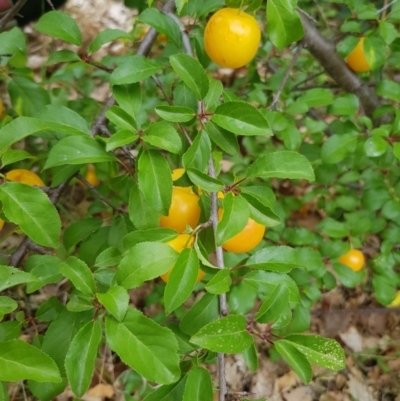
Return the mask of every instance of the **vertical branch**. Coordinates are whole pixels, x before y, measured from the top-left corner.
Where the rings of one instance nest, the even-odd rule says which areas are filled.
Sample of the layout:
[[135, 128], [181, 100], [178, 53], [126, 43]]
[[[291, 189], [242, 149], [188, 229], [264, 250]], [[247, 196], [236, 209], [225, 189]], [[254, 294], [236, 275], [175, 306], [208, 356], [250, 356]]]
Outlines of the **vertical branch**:
[[0, 31], [2, 31], [9, 21], [10, 21], [17, 15], [20, 10], [25, 4], [28, 0], [18, 0], [13, 7], [10, 8], [10, 9], [4, 16], [0, 21]]

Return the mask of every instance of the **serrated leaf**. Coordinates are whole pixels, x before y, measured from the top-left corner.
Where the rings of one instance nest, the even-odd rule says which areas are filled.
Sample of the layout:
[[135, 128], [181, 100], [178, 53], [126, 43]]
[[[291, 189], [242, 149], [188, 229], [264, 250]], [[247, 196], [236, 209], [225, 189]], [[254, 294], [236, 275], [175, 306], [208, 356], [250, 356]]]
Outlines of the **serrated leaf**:
[[211, 377], [209, 371], [201, 367], [196, 367], [190, 371], [187, 378], [183, 397], [182, 401], [209, 401], [213, 400], [213, 385]]
[[159, 106], [155, 108], [155, 112], [163, 119], [167, 121], [174, 122], [188, 122], [192, 120], [196, 113], [190, 108], [181, 106]]
[[97, 293], [96, 296], [99, 302], [105, 307], [107, 311], [113, 315], [116, 320], [122, 321], [126, 314], [128, 308], [129, 302], [129, 295], [126, 289], [122, 287], [118, 286], [113, 286], [105, 293]]
[[220, 269], [215, 275], [206, 285], [206, 290], [210, 293], [219, 295], [228, 292], [232, 283], [232, 280], [230, 275], [230, 271], [227, 269]]
[[66, 260], [60, 267], [60, 273], [69, 279], [78, 290], [84, 294], [89, 296], [93, 296], [96, 291], [96, 287], [93, 274], [85, 262], [81, 260], [74, 256], [69, 256]]
[[298, 153], [290, 151], [280, 151], [278, 152], [268, 153], [256, 159], [248, 169], [247, 174], [248, 177], [270, 178], [276, 178], [305, 179], [311, 181], [315, 180], [314, 172], [310, 163], [304, 156]]
[[180, 254], [170, 274], [169, 275], [168, 282], [165, 289], [164, 296], [165, 311], [168, 314], [180, 306], [189, 296], [193, 291], [199, 271], [199, 260], [194, 249], [184, 249]]
[[121, 323], [110, 317], [106, 317], [106, 336], [109, 347], [118, 354], [121, 360], [147, 379], [162, 384], [168, 384], [177, 381], [180, 375], [178, 350], [178, 346], [176, 338], [170, 330], [157, 324], [137, 310], [129, 309], [124, 319]]
[[290, 277], [286, 274], [276, 273], [259, 270], [257, 271], [252, 271], [248, 273], [244, 276], [244, 281], [249, 284], [253, 287], [256, 288], [259, 293], [267, 295], [273, 292], [277, 287], [284, 286], [288, 289], [289, 295], [288, 302], [299, 302], [300, 295], [298, 287], [295, 281]]
[[107, 152], [102, 144], [92, 137], [74, 136], [72, 137], [67, 137], [61, 140], [50, 150], [44, 169], [47, 169], [56, 166], [61, 166], [67, 164], [73, 165], [82, 164], [114, 161], [115, 157], [111, 153]]
[[10, 266], [0, 266], [0, 292], [1, 292], [8, 288], [12, 287], [16, 285], [28, 283], [37, 281], [37, 278], [33, 274], [25, 272]]
[[17, 340], [0, 342], [0, 381], [7, 381], [14, 382], [29, 379], [41, 382], [52, 382], [56, 383], [61, 382], [61, 378], [60, 373], [53, 359], [37, 348], [23, 341]]
[[67, 63], [77, 61], [81, 61], [81, 59], [78, 54], [70, 50], [60, 50], [54, 52], [50, 54], [46, 62], [47, 66], [48, 65], [59, 63]]
[[297, 255], [296, 249], [286, 246], [272, 246], [261, 249], [254, 254], [247, 260], [246, 265], [251, 268], [258, 269], [273, 271], [282, 273], [286, 273], [290, 271], [295, 267], [299, 267], [299, 263]]
[[256, 314], [255, 320], [260, 323], [268, 323], [276, 321], [280, 316], [284, 310], [287, 306], [289, 301], [289, 291], [285, 285], [277, 286], [270, 295], [263, 303]]
[[153, 279], [167, 272], [176, 262], [178, 255], [176, 251], [166, 244], [155, 242], [143, 242], [136, 245], [128, 251], [118, 266], [116, 276], [117, 282], [123, 287], [127, 289], [135, 288], [141, 285], [144, 281]]
[[202, 172], [206, 171], [208, 167], [211, 154], [211, 142], [206, 132], [202, 131], [197, 134], [192, 144], [185, 153], [182, 158], [184, 168], [187, 170], [190, 168], [194, 168]]
[[323, 143], [321, 150], [321, 157], [322, 161], [326, 164], [335, 164], [343, 160], [346, 155], [354, 151], [356, 147], [357, 143], [357, 136], [350, 134], [343, 134], [341, 135], [335, 135], [331, 136], [328, 140]]
[[239, 152], [239, 146], [237, 138], [235, 134], [220, 127], [214, 124], [210, 120], [205, 126], [205, 130], [208, 134], [213, 142], [222, 149], [222, 150], [231, 155], [237, 155]]
[[146, 79], [157, 72], [161, 67], [161, 65], [155, 61], [147, 59], [144, 56], [138, 55], [128, 57], [112, 72], [110, 79], [110, 83], [112, 86], [117, 85], [132, 84]]
[[177, 237], [177, 232], [171, 229], [165, 228], [153, 228], [155, 229], [141, 230], [133, 231], [125, 236], [123, 240], [123, 246], [125, 250], [129, 249], [141, 242], [166, 242], [171, 240]]
[[95, 266], [100, 268], [113, 266], [118, 265], [122, 258], [121, 250], [117, 247], [110, 247], [101, 252], [97, 257], [95, 262]]
[[294, 2], [290, 0], [270, 0], [267, 4], [267, 13], [268, 21], [267, 28], [268, 34], [273, 44], [281, 50], [286, 46], [301, 39], [305, 33], [298, 13], [293, 6]]
[[34, 159], [35, 157], [29, 153], [23, 150], [12, 149], [8, 149], [4, 154], [1, 161], [2, 167], [27, 159]]
[[293, 334], [285, 338], [285, 341], [291, 342], [297, 349], [305, 355], [309, 362], [317, 364], [319, 366], [334, 370], [344, 369], [346, 365], [345, 362], [345, 355], [343, 350], [337, 341], [330, 339], [314, 335]]
[[226, 241], [233, 237], [244, 229], [248, 221], [250, 213], [248, 205], [245, 199], [240, 196], [234, 196], [230, 193], [228, 193], [223, 200], [223, 214], [221, 219], [218, 224], [216, 234], [216, 244], [220, 246]]
[[2, 319], [4, 315], [12, 312], [18, 308], [18, 303], [14, 300], [7, 296], [0, 296], [0, 315], [1, 319]]
[[195, 335], [191, 337], [190, 341], [195, 344], [212, 351], [230, 354], [242, 352], [252, 344], [253, 339], [247, 331], [246, 327], [247, 323], [245, 317], [240, 315], [231, 315], [210, 323], [200, 329]]
[[199, 101], [203, 100], [207, 94], [209, 89], [209, 83], [207, 75], [204, 69], [199, 62], [192, 57], [188, 55], [183, 53], [179, 53], [174, 55], [170, 57], [170, 63], [172, 67], [176, 73], [194, 94]]
[[40, 189], [24, 184], [13, 182], [9, 182], [0, 186], [0, 200], [3, 205], [3, 211], [8, 220], [20, 226], [24, 233], [36, 243], [43, 246], [54, 248], [59, 247], [59, 239], [61, 231], [61, 221], [55, 206], [51, 203], [47, 195]]
[[105, 116], [114, 124], [121, 129], [130, 130], [136, 134], [136, 122], [132, 116], [120, 107], [115, 105], [112, 106], [106, 111]]
[[244, 102], [238, 102], [227, 102], [217, 107], [211, 120], [213, 122], [222, 128], [232, 132], [237, 135], [252, 136], [258, 135], [271, 136], [272, 132], [267, 121], [264, 117], [255, 107], [248, 103]]
[[138, 134], [131, 129], [129, 130], [124, 129], [117, 132], [111, 136], [107, 142], [106, 147], [106, 151], [108, 152], [113, 150], [119, 147], [121, 147], [129, 144], [132, 143], [139, 138]]
[[127, 32], [117, 29], [105, 29], [99, 33], [93, 41], [89, 44], [88, 49], [88, 53], [89, 55], [94, 53], [98, 51], [104, 44], [108, 43], [120, 38], [131, 39], [131, 37]]
[[222, 191], [225, 185], [222, 181], [215, 178], [213, 178], [206, 174], [201, 172], [198, 170], [193, 168], [189, 168], [186, 172], [193, 183], [204, 190], [211, 192], [217, 192]]
[[95, 362], [102, 335], [101, 325], [99, 321], [91, 321], [81, 328], [72, 341], [67, 353], [65, 360], [66, 373], [72, 390], [75, 395], [79, 397], [82, 397], [89, 387], [91, 382], [95, 366]]
[[158, 211], [163, 215], [168, 215], [172, 196], [172, 182], [171, 171], [168, 163], [162, 155], [157, 150], [144, 150], [141, 154], [138, 161], [138, 183], [139, 187], [150, 207]]
[[246, 200], [250, 209], [250, 217], [258, 223], [264, 225], [268, 227], [272, 227], [280, 224], [281, 222], [279, 216], [274, 213], [271, 209], [271, 207], [265, 205], [265, 202], [260, 202], [259, 198], [252, 193], [247, 193], [243, 190], [241, 193], [242, 197]]
[[73, 18], [67, 14], [57, 11], [52, 11], [45, 13], [34, 27], [38, 31], [44, 33], [53, 37], [58, 38], [68, 43], [73, 44], [77, 46], [81, 46], [82, 42], [82, 38], [81, 33], [77, 24]]
[[142, 103], [141, 90], [140, 83], [131, 83], [133, 84], [121, 85], [113, 85], [112, 90], [113, 94], [120, 107], [134, 118], [136, 119], [141, 107]]
[[157, 122], [151, 124], [144, 132], [141, 138], [144, 142], [168, 151], [175, 154], [180, 154], [182, 150], [182, 142], [179, 134], [174, 127], [166, 123], [162, 122]]
[[147, 8], [141, 13], [138, 20], [149, 25], [155, 29], [160, 33], [164, 34], [168, 39], [174, 43], [176, 47], [180, 48], [182, 44], [182, 36], [180, 30], [178, 26], [172, 19], [167, 16], [163, 14], [155, 8]]
[[304, 383], [309, 383], [311, 380], [313, 375], [311, 365], [305, 356], [291, 343], [284, 339], [280, 340], [274, 342], [275, 347], [279, 354], [283, 356], [283, 357], [292, 368], [299, 376]]
[[179, 326], [181, 330], [185, 333], [189, 335], [193, 335], [199, 331], [202, 327], [211, 322], [217, 319], [219, 314], [218, 303], [218, 296], [206, 293], [200, 300], [195, 303], [183, 317], [180, 322]]
[[70, 252], [73, 247], [78, 243], [87, 237], [93, 232], [98, 230], [103, 225], [103, 221], [99, 219], [89, 218], [85, 218], [72, 224], [64, 230], [63, 240], [66, 251]]

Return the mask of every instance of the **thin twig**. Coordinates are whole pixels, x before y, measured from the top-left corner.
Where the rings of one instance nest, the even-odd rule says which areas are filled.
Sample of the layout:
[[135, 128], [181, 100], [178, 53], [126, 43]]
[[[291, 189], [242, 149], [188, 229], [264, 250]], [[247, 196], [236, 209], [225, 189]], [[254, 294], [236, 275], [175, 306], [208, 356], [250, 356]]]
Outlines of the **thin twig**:
[[177, 24], [180, 29], [181, 33], [182, 41], [185, 51], [187, 54], [193, 57], [193, 52], [189, 37], [186, 31], [186, 29], [184, 25], [180, 19], [174, 14], [172, 12], [171, 12], [164, 13], [167, 15]]
[[376, 14], [378, 15], [389, 8], [390, 7], [398, 1], [396, 0], [394, 0], [392, 1], [381, 8], [382, 9], [377, 10]]
[[3, 29], [7, 24], [9, 22], [15, 17], [28, 0], [18, 0], [13, 7], [10, 8], [10, 9], [0, 21], [0, 31], [4, 30]]
[[79, 173], [76, 177], [94, 194], [97, 198], [107, 205], [112, 208], [115, 213], [125, 213], [123, 210], [116, 207], [106, 198], [92, 185]]
[[296, 50], [295, 54], [293, 56], [289, 66], [275, 95], [272, 103], [269, 108], [271, 110], [275, 110], [281, 95], [284, 89], [291, 72], [295, 65], [298, 59], [303, 48], [303, 44], [299, 43]]

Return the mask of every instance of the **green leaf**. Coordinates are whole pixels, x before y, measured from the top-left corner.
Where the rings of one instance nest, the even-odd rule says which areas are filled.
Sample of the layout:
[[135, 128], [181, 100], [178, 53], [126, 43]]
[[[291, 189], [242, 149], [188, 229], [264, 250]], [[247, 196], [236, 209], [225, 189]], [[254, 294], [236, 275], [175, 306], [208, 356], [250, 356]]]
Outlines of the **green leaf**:
[[54, 52], [50, 54], [46, 62], [47, 65], [55, 64], [60, 63], [68, 63], [77, 61], [81, 61], [81, 59], [78, 54], [70, 50], [60, 50]]
[[27, 39], [25, 35], [20, 28], [14, 27], [13, 29], [0, 33], [0, 55], [9, 55], [13, 56], [9, 59], [8, 63], [13, 66], [18, 67], [26, 67], [26, 57], [27, 59], [26, 50], [27, 45], [26, 43]]
[[132, 143], [140, 137], [131, 129], [129, 130], [124, 129], [117, 132], [111, 136], [107, 142], [106, 147], [106, 151], [108, 152], [113, 150], [119, 147], [121, 147], [129, 144]]
[[333, 268], [337, 275], [341, 284], [345, 287], [352, 288], [356, 287], [362, 280], [364, 276], [361, 272], [356, 272], [347, 266], [339, 263], [338, 262], [334, 262], [333, 264]]
[[60, 267], [60, 273], [62, 274], [70, 280], [76, 288], [84, 294], [90, 296], [94, 295], [96, 291], [96, 288], [93, 274], [85, 262], [81, 260], [74, 256], [69, 256], [66, 260]]
[[113, 154], [106, 152], [103, 145], [93, 137], [73, 136], [67, 137], [61, 140], [50, 150], [49, 155], [44, 167], [46, 169], [56, 166], [61, 166], [66, 164], [73, 165], [91, 163], [107, 162], [116, 160]]
[[176, 262], [178, 255], [169, 245], [156, 242], [143, 242], [136, 245], [128, 251], [117, 268], [116, 279], [121, 286], [127, 289], [139, 287], [144, 281], [153, 279], [167, 272]]
[[200, 300], [195, 303], [183, 317], [180, 322], [179, 326], [181, 330], [185, 333], [189, 335], [193, 335], [199, 331], [202, 327], [211, 322], [217, 319], [219, 314], [218, 303], [218, 296], [206, 293]]
[[137, 184], [134, 184], [131, 190], [129, 200], [129, 215], [130, 219], [136, 228], [140, 230], [145, 230], [153, 228], [158, 227], [160, 219], [161, 212], [157, 211], [153, 206], [149, 204], [144, 195]]
[[222, 128], [232, 132], [237, 135], [252, 136], [258, 135], [271, 136], [272, 134], [267, 121], [257, 108], [246, 102], [232, 101], [234, 102], [227, 102], [217, 107], [211, 120], [213, 122]]
[[98, 350], [102, 337], [102, 331], [100, 321], [91, 321], [81, 328], [72, 341], [67, 353], [65, 360], [66, 373], [72, 390], [75, 395], [79, 397], [82, 397], [89, 387], [91, 382], [95, 366], [95, 362]]
[[227, 269], [221, 269], [215, 275], [206, 285], [206, 290], [210, 293], [219, 295], [228, 292], [232, 283], [232, 280], [230, 275], [230, 271]]
[[279, 216], [275, 214], [272, 210], [270, 206], [265, 206], [265, 199], [263, 199], [263, 204], [260, 200], [254, 193], [250, 192], [246, 192], [246, 188], [243, 188], [241, 193], [242, 197], [246, 200], [250, 209], [250, 217], [260, 224], [264, 225], [268, 227], [272, 227], [280, 224], [281, 222]]
[[162, 155], [157, 150], [144, 150], [139, 158], [138, 165], [138, 181], [139, 187], [150, 207], [158, 211], [163, 215], [168, 215], [172, 196], [172, 182], [171, 171], [168, 163]]
[[276, 286], [274, 290], [270, 295], [263, 303], [259, 309], [255, 317], [255, 320], [260, 323], [268, 323], [276, 321], [280, 316], [284, 310], [287, 306], [289, 297], [289, 291], [285, 285], [280, 286]]
[[317, 227], [322, 232], [332, 238], [341, 238], [346, 236], [349, 234], [349, 230], [347, 226], [343, 223], [337, 221], [331, 218], [326, 218], [320, 222]]
[[162, 122], [157, 122], [151, 124], [144, 132], [141, 138], [144, 142], [168, 151], [175, 154], [180, 154], [182, 151], [182, 142], [179, 134], [174, 127], [169, 124]]
[[24, 77], [16, 76], [8, 81], [8, 90], [13, 107], [19, 116], [36, 116], [42, 108], [49, 104], [50, 100], [49, 93], [40, 85], [34, 81], [31, 80]]
[[299, 263], [297, 255], [296, 249], [286, 246], [271, 246], [262, 249], [258, 251], [254, 254], [247, 260], [246, 265], [251, 268], [258, 269], [273, 271], [282, 273], [286, 273], [290, 271], [295, 267], [299, 267]]
[[268, 35], [275, 46], [281, 51], [286, 46], [301, 39], [305, 33], [298, 13], [294, 7], [295, 2], [288, 0], [269, 0], [267, 3], [267, 12], [268, 22], [267, 27]]
[[18, 303], [14, 300], [7, 296], [0, 296], [0, 318], [2, 319], [4, 315], [12, 312], [18, 308]]
[[171, 42], [173, 42], [178, 49], [182, 46], [182, 36], [179, 28], [177, 24], [169, 17], [163, 14], [155, 8], [147, 8], [139, 16], [138, 20], [149, 25], [155, 29], [160, 33], [164, 34]]
[[208, 112], [210, 108], [214, 108], [218, 104], [220, 103], [220, 98], [222, 94], [223, 90], [223, 84], [218, 80], [214, 79], [210, 79], [209, 84], [209, 90], [205, 98], [204, 97], [204, 102], [206, 106]]
[[168, 282], [165, 289], [164, 296], [165, 311], [167, 315], [183, 304], [183, 303], [190, 295], [193, 291], [199, 271], [199, 260], [195, 250], [193, 249], [184, 249], [179, 255], [176, 263], [173, 267], [169, 275]]
[[224, 151], [229, 154], [233, 156], [239, 154], [239, 146], [237, 138], [232, 132], [223, 129], [214, 124], [211, 121], [205, 124], [205, 130], [210, 137], [212, 141]]
[[77, 46], [81, 46], [82, 42], [82, 38], [81, 33], [77, 24], [74, 19], [67, 14], [57, 11], [51, 11], [44, 14], [37, 23], [34, 28], [38, 31], [72, 44]]
[[213, 385], [211, 377], [209, 371], [201, 367], [195, 367], [189, 372], [186, 383], [183, 397], [182, 401], [209, 401], [213, 400]]
[[37, 117], [41, 120], [46, 122], [49, 130], [68, 135], [75, 135], [92, 136], [91, 131], [89, 126], [87, 122], [81, 115], [74, 111], [66, 107], [59, 105], [48, 105], [41, 110]]
[[376, 90], [376, 95], [381, 96], [386, 99], [398, 102], [400, 102], [400, 84], [392, 80], [382, 79], [378, 84]]
[[10, 266], [0, 266], [0, 292], [1, 292], [8, 288], [12, 287], [16, 285], [28, 283], [37, 281], [37, 278], [33, 274], [25, 272]]
[[2, 158], [2, 166], [4, 167], [10, 164], [16, 163], [16, 162], [28, 159], [34, 159], [35, 157], [31, 155], [31, 154], [23, 150], [12, 149], [8, 149], [4, 154]]
[[167, 384], [172, 383], [178, 380], [180, 375], [178, 349], [178, 344], [176, 339], [172, 332], [168, 329], [159, 325], [152, 320], [146, 317], [139, 310], [129, 309], [125, 318], [121, 323], [110, 317], [106, 317], [106, 336], [109, 347], [118, 354], [122, 361], [135, 370], [147, 379], [156, 383]]
[[220, 180], [213, 178], [206, 174], [199, 171], [199, 170], [193, 168], [189, 168], [186, 172], [193, 183], [197, 186], [207, 191], [214, 192], [222, 191], [225, 186], [225, 184]]
[[42, 287], [47, 284], [59, 282], [64, 277], [60, 274], [59, 269], [62, 262], [60, 258], [50, 255], [40, 255], [36, 254], [31, 256], [26, 260], [25, 265], [25, 270], [29, 271], [33, 275], [38, 279], [32, 282], [28, 282], [26, 291], [28, 294], [36, 291]]
[[234, 196], [230, 193], [228, 193], [223, 200], [223, 213], [222, 218], [218, 224], [216, 234], [216, 242], [219, 246], [242, 231], [248, 222], [249, 216], [250, 214], [248, 205], [245, 199], [240, 196]]
[[385, 277], [378, 274], [374, 274], [372, 281], [374, 292], [376, 298], [379, 303], [386, 306], [392, 302], [396, 295], [396, 289], [393, 282], [392, 282]]
[[115, 105], [109, 108], [106, 112], [105, 115], [107, 118], [109, 120], [119, 128], [121, 129], [130, 130], [136, 133], [136, 122], [132, 116], [120, 107]]
[[298, 153], [290, 151], [280, 151], [278, 152], [268, 153], [260, 157], [253, 162], [248, 169], [247, 174], [248, 177], [268, 178], [279, 178], [302, 179], [306, 179], [313, 182], [315, 179], [314, 173], [311, 165], [307, 158]]
[[128, 308], [129, 302], [129, 295], [126, 289], [122, 287], [118, 286], [112, 286], [105, 294], [97, 293], [96, 296], [98, 300], [106, 309], [110, 313], [111, 313], [116, 320], [121, 321], [123, 320], [126, 314]]
[[254, 341], [253, 344], [249, 347], [243, 351], [243, 358], [248, 368], [254, 372], [258, 370], [259, 364], [257, 352], [257, 350]]
[[171, 229], [165, 228], [153, 228], [155, 229], [141, 230], [133, 231], [125, 236], [123, 240], [123, 246], [125, 250], [129, 249], [139, 243], [144, 242], [166, 242], [171, 240], [177, 237], [177, 232]]
[[183, 165], [186, 170], [194, 168], [202, 172], [207, 171], [211, 155], [211, 142], [208, 136], [205, 131], [200, 131], [195, 138], [192, 144], [182, 157]]
[[170, 63], [172, 67], [176, 73], [194, 94], [199, 101], [203, 100], [207, 94], [209, 89], [209, 83], [207, 75], [204, 69], [199, 62], [192, 57], [188, 55], [183, 53], [179, 53], [174, 55], [170, 57]]
[[364, 149], [367, 156], [372, 157], [377, 157], [381, 156], [385, 153], [389, 146], [389, 143], [381, 136], [377, 134], [374, 134], [376, 135], [372, 135], [369, 139], [367, 139], [364, 145]]
[[299, 301], [300, 296], [298, 287], [295, 281], [290, 277], [286, 274], [283, 274], [259, 270], [257, 271], [252, 271], [248, 273], [244, 277], [244, 281], [256, 289], [257, 289], [258, 293], [268, 296], [270, 294], [278, 287], [284, 286], [288, 289], [289, 293], [288, 301], [294, 303]]
[[116, 247], [110, 247], [101, 252], [97, 257], [95, 262], [95, 266], [100, 268], [113, 266], [117, 265], [121, 261], [122, 257], [121, 251]]
[[346, 368], [344, 351], [337, 341], [330, 339], [314, 335], [293, 334], [285, 338], [285, 341], [291, 342], [297, 349], [305, 355], [309, 362], [317, 364], [317, 365], [328, 369], [339, 370]]
[[131, 84], [142, 81], [148, 78], [157, 72], [162, 66], [158, 63], [156, 61], [147, 59], [144, 56], [138, 55], [128, 57], [112, 72], [110, 79], [110, 83], [112, 86], [117, 85]]
[[17, 340], [12, 340], [0, 343], [0, 381], [7, 381], [14, 382], [29, 379], [41, 382], [53, 382], [57, 383], [61, 381], [60, 373], [54, 361], [46, 354], [37, 348], [23, 341]]
[[120, 38], [131, 39], [131, 34], [130, 36], [127, 32], [117, 29], [105, 29], [99, 33], [93, 41], [89, 44], [88, 49], [88, 54], [90, 55], [96, 52], [105, 44], [113, 41]]
[[287, 341], [285, 339], [279, 340], [274, 343], [275, 347], [277, 351], [287, 362], [292, 368], [299, 376], [304, 383], [309, 383], [311, 380], [313, 375], [311, 365], [310, 363], [303, 353], [298, 350], [292, 343]]
[[246, 327], [247, 323], [245, 317], [240, 315], [231, 315], [210, 323], [200, 329], [195, 335], [191, 337], [190, 341], [195, 344], [212, 351], [230, 354], [242, 352], [252, 344], [253, 339], [247, 331]]
[[37, 244], [48, 247], [55, 248], [59, 247], [59, 239], [61, 231], [61, 223], [60, 218], [56, 209], [47, 196], [42, 190], [28, 185], [14, 182], [9, 182], [0, 186], [0, 200], [3, 205], [3, 211], [8, 220], [20, 226], [24, 233]]
[[321, 158], [324, 164], [335, 164], [343, 160], [346, 155], [354, 151], [356, 147], [357, 143], [357, 136], [352, 134], [342, 134], [340, 135], [335, 135], [331, 136], [328, 140], [323, 143], [321, 150]]
[[131, 83], [133, 84], [121, 85], [113, 85], [112, 90], [113, 94], [120, 107], [134, 118], [136, 119], [141, 108], [142, 103], [140, 83]]
[[94, 232], [98, 230], [103, 225], [103, 221], [99, 219], [89, 218], [85, 218], [72, 224], [64, 230], [63, 240], [66, 251], [69, 252], [73, 249], [74, 246]]
[[191, 108], [179, 106], [159, 106], [155, 108], [155, 112], [163, 119], [167, 121], [180, 123], [181, 122], [188, 122], [192, 120], [195, 115], [195, 113]]
[[331, 90], [325, 89], [316, 88], [308, 90], [304, 95], [299, 98], [298, 101], [304, 103], [309, 107], [327, 106], [333, 103], [334, 99], [333, 95]]

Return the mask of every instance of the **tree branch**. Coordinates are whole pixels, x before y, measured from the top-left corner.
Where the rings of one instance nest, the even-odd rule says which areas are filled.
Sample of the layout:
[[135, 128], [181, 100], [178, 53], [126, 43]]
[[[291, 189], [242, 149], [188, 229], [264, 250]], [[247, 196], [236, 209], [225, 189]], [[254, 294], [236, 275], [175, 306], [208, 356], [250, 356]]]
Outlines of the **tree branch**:
[[15, 17], [28, 0], [19, 0], [9, 10], [0, 21], [0, 31], [4, 30], [3, 29], [7, 24], [9, 22]]

